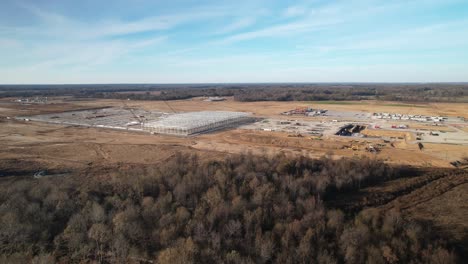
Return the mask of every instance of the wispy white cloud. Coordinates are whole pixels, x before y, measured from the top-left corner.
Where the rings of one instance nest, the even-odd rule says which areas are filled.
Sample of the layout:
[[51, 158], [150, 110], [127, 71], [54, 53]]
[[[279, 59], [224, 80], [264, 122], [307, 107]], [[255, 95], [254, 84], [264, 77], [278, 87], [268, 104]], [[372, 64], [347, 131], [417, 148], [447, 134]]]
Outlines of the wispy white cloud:
[[172, 14], [168, 15], [151, 16], [131, 21], [125, 21], [118, 19], [109, 19], [97, 21], [83, 21], [62, 15], [57, 13], [42, 9], [36, 6], [23, 3], [19, 5], [34, 15], [41, 21], [42, 31], [37, 33], [37, 25], [27, 28], [23, 28], [24, 32], [28, 34], [33, 34], [60, 35], [63, 37], [86, 38], [93, 38], [118, 36], [155, 31], [161, 31], [171, 29], [182, 24], [197, 21], [212, 19], [218, 17], [222, 17], [225, 12], [222, 8], [208, 8], [196, 10], [192, 12]]
[[135, 49], [140, 48], [148, 47], [150, 46], [154, 46], [162, 43], [169, 39], [168, 38], [167, 36], [160, 36], [151, 39], [147, 39], [140, 41], [139, 41], [132, 43], [131, 48]]
[[370, 12], [372, 11], [360, 9], [359, 5], [355, 3], [351, 4], [347, 2], [332, 2], [328, 4], [318, 6], [298, 5], [287, 7], [284, 11], [282, 15], [293, 19], [292, 21], [288, 20], [281, 22], [277, 22], [274, 24], [257, 30], [246, 32], [233, 34], [224, 38], [218, 42], [226, 44], [259, 38], [272, 37], [281, 37], [309, 33], [327, 28], [327, 27], [341, 24], [354, 17], [364, 15], [363, 12]]
[[17, 5], [20, 7], [28, 11], [44, 22], [50, 24], [57, 24], [66, 23], [70, 20], [68, 18], [62, 15], [45, 10], [38, 7], [25, 2], [19, 1], [18, 0]]
[[[319, 4], [314, 1], [310, 2], [303, 2], [302, 4], [290, 6], [283, 10], [283, 17], [290, 18], [279, 22], [273, 23], [263, 28], [246, 32], [236, 33], [225, 37], [217, 42], [227, 44], [236, 42], [268, 37], [281, 37], [309, 33], [331, 27], [335, 27], [346, 24], [375, 17], [376, 19], [380, 15], [394, 13], [412, 7], [424, 6], [424, 3], [432, 7], [442, 5], [444, 1], [438, 0], [396, 0], [391, 2], [371, 0], [358, 0], [356, 1], [337, 1], [323, 2]], [[460, 1], [458, 0], [446, 0], [449, 1]]]
[[[26, 66], [32, 69], [39, 69], [47, 67], [59, 67], [65, 65], [92, 65], [108, 63], [123, 56], [130, 54], [136, 51], [160, 44], [169, 39], [167, 32], [180, 25], [220, 18], [228, 14], [233, 15], [228, 8], [222, 6], [216, 7], [204, 7], [194, 8], [190, 12], [184, 11], [177, 13], [145, 17], [127, 21], [119, 19], [91, 20], [83, 20], [64, 15], [19, 1], [18, 5], [31, 14], [38, 22], [28, 26], [14, 27], [0, 27], [0, 36], [14, 36], [13, 39], [6, 38], [1, 40], [0, 45], [4, 46], [13, 44], [17, 46], [23, 42], [27, 42], [33, 48], [24, 52], [24, 56], [32, 58], [39, 62]], [[256, 16], [239, 18], [216, 33], [229, 33], [249, 26], [255, 23]], [[140, 33], [144, 33], [153, 37], [137, 38], [126, 36]], [[194, 47], [181, 49], [184, 53], [194, 50]], [[47, 43], [42, 41], [30, 42], [30, 39], [44, 39]]]
[[208, 11], [203, 11], [191, 13], [187, 13], [150, 17], [135, 21], [128, 22], [116, 20], [112, 21], [107, 21], [99, 23], [90, 31], [87, 34], [94, 37], [103, 36], [114, 36], [138, 33], [146, 32], [167, 30], [182, 24], [197, 21], [207, 20], [222, 16], [219, 10], [206, 10]]
[[[128, 82], [255, 81], [333, 81], [367, 80], [365, 74], [359, 72], [365, 70], [376, 74], [376, 79], [391, 76], [383, 74], [385, 69], [403, 71], [383, 64], [399, 65], [403, 69], [411, 69], [403, 65], [410, 61], [429, 62], [461, 62], [467, 55], [468, 38], [463, 30], [468, 27], [468, 20], [455, 21], [455, 17], [435, 19], [425, 16], [417, 17], [417, 14], [437, 14], [438, 6], [462, 2], [464, 0], [357, 0], [351, 1], [299, 0], [289, 6], [273, 4], [266, 0], [242, 1], [231, 4], [219, 4], [215, 2], [207, 6], [188, 5], [181, 8], [178, 4], [172, 6], [175, 13], [165, 13], [159, 9], [147, 16], [138, 16], [138, 11], [113, 13], [113, 17], [105, 16], [85, 15], [74, 12], [70, 15], [51, 10], [40, 4], [22, 4], [23, 9], [28, 19], [17, 23], [13, 20], [0, 26], [0, 79], [4, 82], [23, 82], [27, 79], [39, 82], [109, 82]], [[380, 71], [372, 70], [372, 64], [381, 64]], [[249, 41], [248, 45], [228, 45], [242, 41]], [[413, 66], [412, 73], [421, 75], [422, 71]], [[460, 73], [464, 67], [452, 67]]]
[[331, 18], [318, 21], [312, 20], [306, 20], [276, 25], [258, 30], [251, 31], [237, 34], [229, 36], [217, 42], [221, 44], [227, 44], [235, 42], [248, 40], [265, 37], [284, 37], [284, 36], [307, 32], [311, 32], [323, 29], [331, 25], [337, 24], [342, 21], [339, 19], [335, 19]]
[[0, 47], [3, 48], [17, 48], [21, 47], [21, 43], [18, 41], [14, 39], [2, 38], [0, 38]]
[[244, 29], [255, 24], [256, 20], [256, 18], [254, 17], [245, 17], [238, 19], [229, 24], [228, 24], [219, 30], [214, 33], [219, 35], [233, 32], [237, 31], [241, 29]]
[[[12, 27], [0, 27], [0, 48], [17, 48], [28, 45], [28, 49], [24, 49], [16, 55], [25, 59], [18, 71], [43, 71], [47, 69], [58, 69], [62, 67], [73, 68], [79, 67], [83, 68], [95, 65], [108, 64], [126, 56], [127, 57], [138, 51], [142, 51], [159, 46], [169, 39], [165, 31], [180, 24], [199, 19], [206, 19], [218, 15], [215, 10], [198, 12], [194, 14], [180, 14], [149, 17], [132, 21], [111, 20], [101, 21], [83, 21], [56, 13], [31, 5], [22, 3], [21, 6], [36, 18], [39, 22], [28, 26]], [[143, 36], [129, 38], [124, 35], [142, 33], [150, 33]]]
[[[39, 22], [32, 25], [13, 28], [5, 27], [0, 28], [0, 35], [15, 35], [20, 43], [32, 38], [47, 39], [47, 44], [39, 42], [32, 43], [33, 49], [25, 52], [29, 57], [34, 58], [37, 62], [27, 66], [28, 70], [61, 67], [65, 66], [70, 67], [74, 65], [98, 65], [108, 63], [139, 50], [160, 44], [170, 39], [165, 33], [180, 25], [214, 19], [221, 18], [227, 15], [239, 18], [212, 34], [225, 34], [244, 29], [254, 24], [259, 16], [265, 15], [263, 10], [257, 10], [253, 16], [240, 16], [233, 13], [227, 7], [202, 7], [193, 9], [189, 12], [181, 12], [173, 14], [153, 16], [127, 21], [119, 19], [91, 20], [82, 20], [47, 10], [31, 4], [19, 3], [21, 7], [35, 17]], [[180, 49], [172, 52], [173, 54], [186, 53], [199, 48], [192, 47]], [[143, 35], [154, 35], [150, 38], [140, 39], [126, 36], [140, 33], [146, 33]]]
[[304, 15], [308, 12], [308, 8], [304, 6], [294, 5], [296, 6], [291, 6], [286, 9], [283, 13], [283, 16], [288, 17], [295, 17]]
[[43, 57], [43, 59], [38, 62], [26, 67], [28, 70], [54, 69], [59, 69], [63, 67], [78, 68], [87, 68], [110, 63], [125, 56], [131, 56], [132, 53], [148, 47], [154, 47], [162, 43], [167, 39], [165, 36], [137, 41], [114, 40], [110, 41], [94, 41], [90, 43], [69, 43], [65, 48], [61, 48], [59, 43], [46, 48], [42, 47], [41, 49], [34, 52], [36, 57]]
[[303, 56], [307, 54], [327, 54], [339, 52], [353, 52], [378, 53], [387, 54], [391, 52], [397, 54], [402, 51], [407, 51], [420, 52], [426, 50], [435, 50], [455, 48], [468, 45], [468, 36], [463, 35], [464, 29], [468, 27], [468, 20], [460, 20], [429, 25], [416, 26], [402, 30], [398, 29], [391, 31], [386, 31], [384, 35], [380, 32], [351, 35], [344, 37], [333, 39], [330, 43], [315, 45], [308, 45], [305, 43], [297, 46], [299, 56]]

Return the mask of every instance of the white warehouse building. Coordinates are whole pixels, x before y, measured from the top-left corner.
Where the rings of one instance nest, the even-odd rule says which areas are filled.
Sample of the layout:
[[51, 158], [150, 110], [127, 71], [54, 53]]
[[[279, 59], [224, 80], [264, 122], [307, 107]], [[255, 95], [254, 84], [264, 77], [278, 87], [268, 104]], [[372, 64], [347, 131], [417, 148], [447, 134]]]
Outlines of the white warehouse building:
[[181, 113], [170, 115], [165, 118], [153, 122], [149, 122], [144, 125], [144, 129], [152, 133], [165, 134], [184, 136], [201, 133], [232, 126], [238, 125], [252, 120], [249, 113], [239, 112], [217, 111], [202, 111], [200, 112], [193, 112]]

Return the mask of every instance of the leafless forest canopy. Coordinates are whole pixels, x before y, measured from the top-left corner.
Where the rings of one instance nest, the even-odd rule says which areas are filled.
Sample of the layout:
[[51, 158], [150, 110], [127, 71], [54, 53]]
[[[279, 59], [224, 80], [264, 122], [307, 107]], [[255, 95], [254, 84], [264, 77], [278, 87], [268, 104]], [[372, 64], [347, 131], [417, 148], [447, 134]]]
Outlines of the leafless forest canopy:
[[0, 97], [23, 96], [71, 96], [87, 98], [103, 98], [145, 100], [171, 100], [186, 99], [201, 96], [234, 96], [235, 100], [242, 101], [308, 101], [331, 100], [378, 100], [423, 102], [427, 101], [438, 102], [468, 102], [468, 84], [443, 83], [439, 84], [430, 84], [234, 84], [230, 85], [224, 84], [171, 85], [129, 84], [87, 85], [0, 85]]
[[383, 211], [374, 208], [353, 212], [327, 206], [328, 202], [341, 193], [349, 193], [364, 187], [417, 172], [410, 168], [393, 167], [377, 160], [368, 158], [332, 160], [328, 158], [312, 159], [302, 157], [233, 155], [223, 160], [201, 160], [196, 155], [178, 154], [163, 165], [126, 172], [110, 180], [90, 179], [86, 181], [67, 177], [36, 180], [17, 177], [0, 184], [0, 260], [4, 263], [21, 262], [26, 259], [46, 263], [56, 260], [63, 263], [76, 263], [89, 259], [107, 263], [147, 262], [160, 263], [309, 263], [314, 260], [318, 263], [457, 263], [457, 252], [426, 224], [406, 219], [397, 210]]

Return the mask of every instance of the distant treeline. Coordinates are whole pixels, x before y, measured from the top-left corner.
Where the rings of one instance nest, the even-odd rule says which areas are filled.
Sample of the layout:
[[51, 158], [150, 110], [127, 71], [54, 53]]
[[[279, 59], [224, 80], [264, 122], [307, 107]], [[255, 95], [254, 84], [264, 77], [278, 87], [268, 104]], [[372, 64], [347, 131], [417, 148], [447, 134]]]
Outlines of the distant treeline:
[[124, 173], [108, 181], [90, 177], [85, 180], [63, 177], [59, 178], [21, 179], [0, 183], [0, 262], [7, 263], [208, 263], [457, 263], [457, 256], [438, 235], [426, 226], [405, 218], [396, 210], [383, 212], [373, 208], [353, 214], [326, 207], [321, 198], [345, 191], [349, 192], [371, 184], [400, 176], [401, 171], [378, 161], [365, 158], [335, 160], [324, 158], [315, 160], [302, 157], [292, 158], [280, 155], [274, 157], [246, 155], [232, 156], [223, 160], [201, 161], [197, 156], [179, 154], [160, 166]]
[[238, 101], [311, 101], [334, 100], [378, 100], [424, 102], [468, 102], [468, 84], [257, 84], [217, 85], [213, 84], [199, 85], [134, 85], [130, 84], [110, 85], [69, 85], [47, 86], [0, 86], [0, 97], [25, 96], [71, 96], [87, 98], [125, 99], [140, 100], [176, 100], [204, 96], [233, 96]]

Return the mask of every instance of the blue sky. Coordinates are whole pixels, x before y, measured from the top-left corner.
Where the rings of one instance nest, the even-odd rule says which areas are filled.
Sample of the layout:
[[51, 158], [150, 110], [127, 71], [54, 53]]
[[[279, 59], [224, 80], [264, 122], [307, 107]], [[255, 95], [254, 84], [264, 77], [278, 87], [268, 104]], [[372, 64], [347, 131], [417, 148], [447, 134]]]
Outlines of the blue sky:
[[0, 83], [166, 83], [249, 82], [451, 82], [468, 81], [468, 0], [414, 0], [280, 1], [253, 0], [247, 1], [117, 0], [113, 1], [17, 0], [0, 0]]

